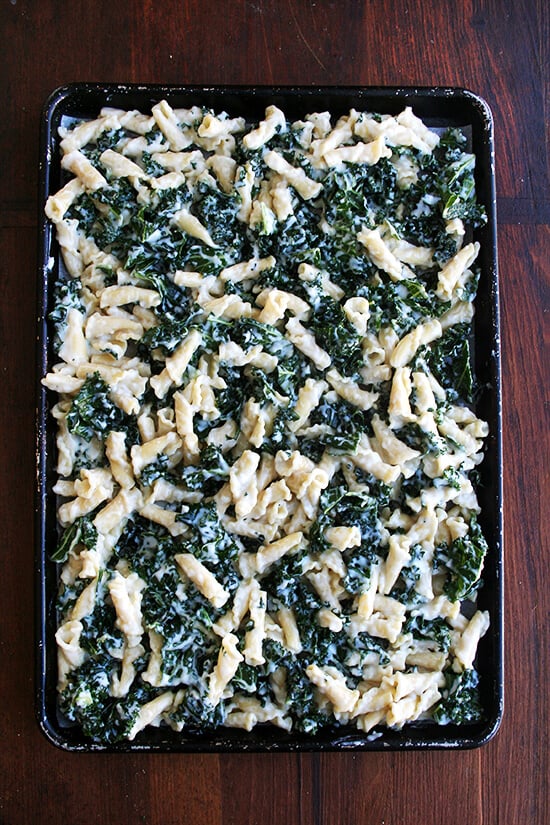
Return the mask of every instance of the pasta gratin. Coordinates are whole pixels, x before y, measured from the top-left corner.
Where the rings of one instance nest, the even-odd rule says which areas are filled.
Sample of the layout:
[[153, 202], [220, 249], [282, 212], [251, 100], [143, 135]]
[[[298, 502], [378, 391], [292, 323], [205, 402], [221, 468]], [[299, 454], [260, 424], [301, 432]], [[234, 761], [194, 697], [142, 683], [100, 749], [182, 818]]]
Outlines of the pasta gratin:
[[395, 116], [352, 111], [334, 122], [326, 111], [292, 122], [273, 104], [259, 123], [197, 107], [175, 110], [163, 99], [148, 113], [104, 108], [97, 118], [60, 129], [65, 185], [46, 202], [63, 258], [51, 309], [56, 363], [42, 381], [56, 400], [58, 519], [62, 532], [53, 560], [61, 564], [57, 632], [60, 710], [89, 736], [104, 743], [133, 738], [150, 725], [194, 732], [224, 726], [250, 729], [263, 722], [312, 734], [325, 725], [349, 725], [365, 733], [429, 718], [441, 724], [475, 721], [480, 713], [474, 657], [490, 620], [475, 602], [487, 546], [479, 525], [475, 481], [488, 428], [475, 412], [468, 340], [479, 273], [471, 230], [486, 220], [474, 190], [474, 157], [456, 128], [437, 135], [407, 108]]

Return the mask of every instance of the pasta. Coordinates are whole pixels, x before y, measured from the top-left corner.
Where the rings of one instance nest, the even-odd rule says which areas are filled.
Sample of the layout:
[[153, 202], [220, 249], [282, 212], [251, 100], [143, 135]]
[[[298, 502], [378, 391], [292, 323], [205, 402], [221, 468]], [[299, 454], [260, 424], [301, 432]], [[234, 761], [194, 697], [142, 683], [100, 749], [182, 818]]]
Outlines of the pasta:
[[481, 530], [474, 479], [489, 429], [473, 408], [468, 338], [477, 281], [479, 244], [469, 239], [485, 215], [475, 198], [472, 159], [458, 130], [438, 135], [407, 109], [395, 117], [352, 110], [333, 125], [329, 112], [313, 113], [293, 123], [273, 105], [256, 124], [201, 108], [175, 109], [163, 99], [148, 114], [105, 108], [96, 119], [61, 129], [63, 185], [45, 204], [62, 256], [50, 316], [55, 361], [42, 381], [52, 395], [57, 432], [59, 544], [52, 559], [60, 564], [57, 631], [60, 710], [93, 739], [107, 743], [142, 736], [149, 725], [195, 730], [268, 724], [312, 734], [324, 726], [353, 726], [363, 733], [422, 721], [468, 723], [479, 718], [475, 656], [490, 619], [475, 603], [487, 546]]

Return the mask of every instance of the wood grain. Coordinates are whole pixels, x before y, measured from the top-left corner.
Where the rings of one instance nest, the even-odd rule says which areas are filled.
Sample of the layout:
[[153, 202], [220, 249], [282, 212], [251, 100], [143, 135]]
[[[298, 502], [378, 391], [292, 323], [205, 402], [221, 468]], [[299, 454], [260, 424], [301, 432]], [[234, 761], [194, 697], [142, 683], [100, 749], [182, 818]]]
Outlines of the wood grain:
[[[542, 700], [548, 686], [548, 473], [543, 455], [548, 454], [548, 317], [550, 216], [548, 150], [549, 98], [549, 10], [544, 0], [465, 0], [453, 3], [427, 3], [416, 0], [239, 0], [182, 0], [111, 2], [104, 0], [6, 0], [0, 6], [0, 90], [5, 107], [0, 142], [0, 337], [2, 392], [0, 438], [2, 548], [0, 554], [0, 739], [0, 824], [5, 825], [120, 823], [230, 825], [282, 822], [286, 825], [512, 825], [546, 825], [550, 820], [548, 805], [548, 700]], [[34, 386], [38, 125], [43, 101], [56, 86], [78, 80], [193, 83], [460, 85], [484, 95], [493, 109], [496, 130], [503, 352], [506, 558], [506, 712], [499, 735], [481, 750], [461, 753], [220, 755], [71, 755], [57, 750], [40, 735], [33, 713], [33, 592]]]

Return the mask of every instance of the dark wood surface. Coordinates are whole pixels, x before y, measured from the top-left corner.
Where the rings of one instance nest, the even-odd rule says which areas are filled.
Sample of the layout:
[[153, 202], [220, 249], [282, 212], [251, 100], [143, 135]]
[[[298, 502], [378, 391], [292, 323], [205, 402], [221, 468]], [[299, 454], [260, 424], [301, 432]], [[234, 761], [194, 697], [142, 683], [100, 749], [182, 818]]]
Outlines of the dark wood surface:
[[[212, 0], [118, 0], [1, 0], [0, 92], [4, 114], [0, 126], [0, 351], [1, 355], [0, 498], [0, 824], [9, 825], [44, 823], [181, 825], [250, 825], [264, 822], [296, 825], [546, 825], [550, 820], [548, 789], [548, 556], [548, 366], [547, 330], [550, 223], [548, 151], [550, 13], [544, 0], [468, 0], [417, 2], [413, 0], [259, 0], [223, 2]], [[57, 750], [44, 739], [34, 719], [33, 647], [34, 333], [37, 266], [38, 113], [48, 93], [62, 83], [85, 80], [184, 83], [256, 83], [354, 85], [455, 85], [468, 87], [484, 96], [495, 113], [503, 360], [506, 611], [506, 710], [501, 728], [494, 741], [475, 751], [308, 755], [73, 755]]]

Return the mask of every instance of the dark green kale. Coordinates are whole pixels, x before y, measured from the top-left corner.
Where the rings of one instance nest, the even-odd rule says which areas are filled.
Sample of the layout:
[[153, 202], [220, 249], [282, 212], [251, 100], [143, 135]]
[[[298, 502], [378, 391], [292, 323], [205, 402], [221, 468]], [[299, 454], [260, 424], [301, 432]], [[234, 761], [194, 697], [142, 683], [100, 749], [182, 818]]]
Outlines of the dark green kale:
[[324, 193], [326, 202], [325, 219], [332, 229], [336, 231], [337, 245], [354, 238], [364, 225], [372, 227], [382, 222], [390, 211], [396, 208], [400, 201], [401, 194], [396, 184], [396, 169], [388, 160], [383, 158], [377, 164], [370, 166], [366, 164], [349, 164], [343, 169], [337, 167], [328, 173], [324, 182]]
[[165, 528], [150, 521], [138, 515], [134, 515], [126, 523], [114, 551], [114, 560], [125, 559], [131, 570], [137, 573], [143, 580], [148, 581], [163, 565], [167, 564], [178, 550], [178, 546], [173, 538]]
[[206, 229], [216, 246], [230, 248], [238, 256], [243, 244], [242, 225], [237, 216], [240, 206], [239, 198], [234, 194], [227, 194], [221, 190], [205, 184], [199, 184], [195, 196], [191, 211]]
[[193, 303], [186, 290], [178, 286], [168, 275], [155, 271], [155, 262], [148, 264], [142, 269], [134, 269], [132, 274], [147, 284], [151, 288], [159, 292], [162, 301], [156, 309], [157, 315], [163, 319], [163, 323], [178, 321], [188, 323], [193, 313]]
[[350, 491], [345, 484], [335, 484], [325, 489], [320, 496], [319, 513], [309, 532], [310, 548], [312, 552], [323, 552], [329, 546], [325, 536], [326, 529], [335, 526], [358, 527], [361, 537], [361, 546], [348, 549], [344, 553], [347, 570], [344, 585], [350, 593], [361, 593], [368, 584], [373, 563], [379, 562], [380, 557], [387, 555], [381, 544], [382, 538], [379, 514], [381, 502], [364, 491]]
[[126, 137], [126, 133], [124, 129], [120, 128], [118, 129], [112, 129], [101, 132], [94, 143], [89, 143], [81, 148], [81, 152], [89, 159], [91, 163], [104, 174], [105, 170], [100, 160], [100, 155], [108, 149], [116, 150], [117, 145]]
[[417, 604], [426, 600], [416, 591], [416, 586], [421, 576], [421, 572], [419, 564], [425, 553], [424, 548], [419, 544], [415, 544], [410, 549], [410, 559], [402, 568], [396, 584], [391, 591], [389, 595], [404, 604]]
[[76, 198], [70, 206], [65, 214], [65, 218], [69, 220], [77, 220], [79, 223], [79, 228], [84, 232], [86, 236], [91, 236], [92, 232], [100, 213], [91, 195], [84, 193]]
[[432, 486], [433, 480], [425, 474], [421, 468], [418, 468], [413, 475], [408, 478], [403, 478], [401, 483], [400, 490], [399, 503], [401, 507], [407, 508], [407, 499], [415, 499], [419, 497], [422, 491]]
[[388, 652], [389, 643], [387, 640], [375, 638], [366, 632], [360, 632], [355, 637], [353, 643], [354, 649], [361, 653], [361, 662], [364, 663], [369, 654], [375, 653], [378, 657], [378, 664], [382, 666], [389, 664], [390, 660], [390, 656]]
[[170, 566], [149, 585], [144, 595], [143, 612], [146, 628], [154, 630], [164, 638], [161, 652], [163, 673], [166, 684], [177, 686], [186, 685], [195, 685], [212, 671], [216, 663], [219, 645], [210, 629], [212, 623], [218, 616], [206, 600], [199, 592], [188, 587], [185, 599], [174, 598], [174, 588], [179, 586], [181, 581], [178, 571]]
[[446, 231], [447, 221], [457, 217], [476, 228], [487, 222], [484, 207], [478, 204], [475, 197], [474, 156], [463, 151], [467, 140], [459, 130], [451, 129], [444, 134], [431, 154], [420, 154], [410, 150], [400, 150], [401, 154], [408, 153], [415, 161], [418, 168], [417, 178], [403, 194], [404, 209], [399, 228], [403, 238], [410, 242], [434, 248], [434, 260], [442, 265], [458, 251], [456, 237]]
[[138, 352], [144, 350], [147, 354], [156, 349], [160, 349], [165, 356], [170, 355], [184, 339], [187, 335], [189, 330], [186, 321], [181, 319], [165, 321], [158, 325], [146, 330], [138, 344]]
[[220, 448], [214, 444], [209, 444], [201, 451], [198, 465], [185, 467], [182, 474], [184, 483], [189, 490], [200, 490], [205, 497], [213, 496], [228, 479], [230, 468]]
[[162, 478], [173, 482], [177, 480], [174, 472], [169, 463], [169, 457], [164, 453], [160, 453], [155, 460], [147, 464], [141, 471], [139, 478], [141, 486], [151, 486], [157, 479]]
[[[154, 159], [150, 153], [144, 150], [141, 157], [141, 164], [144, 170], [147, 174], [151, 176], [158, 177], [165, 174], [166, 170], [157, 162]], [[165, 190], [159, 190], [162, 191], [167, 191]]]
[[70, 308], [77, 309], [79, 312], [84, 313], [84, 306], [81, 297], [82, 284], [78, 278], [69, 278], [68, 280], [57, 280], [54, 287], [53, 300], [54, 307], [49, 314], [48, 318], [55, 326], [55, 342], [56, 351], [58, 351], [62, 343], [67, 321], [67, 315]]
[[423, 430], [417, 422], [409, 422], [395, 432], [396, 437], [411, 448], [416, 450], [423, 455], [431, 455], [436, 456], [446, 451], [446, 449], [442, 439], [429, 430]]
[[448, 572], [447, 579], [444, 586], [444, 591], [452, 601], [462, 600], [473, 596], [479, 586], [482, 569], [488, 546], [476, 517], [472, 515], [467, 536], [455, 539], [449, 546], [441, 545], [436, 551], [436, 560], [439, 565], [444, 565]]
[[174, 711], [170, 714], [170, 718], [177, 724], [181, 724], [191, 732], [201, 733], [217, 728], [224, 723], [226, 712], [223, 700], [215, 708], [210, 704], [200, 684], [186, 686], [182, 701]]
[[483, 719], [483, 709], [480, 701], [479, 690], [479, 677], [476, 669], [468, 669], [458, 674], [449, 669], [446, 673], [446, 687], [443, 692], [443, 697], [432, 714], [434, 718], [439, 724], [460, 724], [476, 722]]
[[403, 627], [403, 633], [411, 633], [413, 638], [421, 640], [432, 640], [437, 646], [440, 651], [447, 653], [451, 643], [450, 628], [442, 617], [431, 620], [425, 618], [420, 614], [409, 616]]
[[436, 158], [440, 158], [445, 166], [439, 180], [439, 187], [441, 199], [443, 206], [443, 217], [447, 220], [459, 218], [476, 228], [486, 223], [486, 213], [484, 207], [476, 202], [474, 173], [475, 167], [475, 155], [465, 152], [466, 137], [459, 129], [449, 129], [442, 137], [435, 151]]
[[428, 317], [438, 318], [450, 307], [450, 303], [441, 301], [437, 298], [433, 289], [429, 289], [427, 284], [420, 280], [411, 280], [405, 279], [396, 283], [389, 281], [366, 286], [362, 289], [362, 293], [369, 301], [371, 312], [369, 324], [375, 332], [390, 325], [401, 337], [411, 330]]
[[330, 719], [326, 713], [318, 707], [315, 695], [315, 689], [299, 662], [287, 661], [287, 672], [286, 676], [288, 709], [294, 720], [295, 728], [299, 731], [312, 735], [330, 723]]
[[323, 244], [325, 236], [320, 226], [321, 212], [309, 202], [299, 201], [296, 205], [294, 213], [278, 226], [276, 231], [270, 234], [264, 234], [260, 225], [255, 231], [258, 233], [255, 239], [259, 253], [263, 257], [273, 255], [277, 261], [278, 267], [290, 275], [295, 275], [298, 265], [303, 262], [314, 263], [320, 260], [320, 249]]
[[88, 376], [80, 390], [74, 398], [70, 409], [67, 414], [67, 425], [70, 432], [89, 442], [95, 435], [101, 440], [112, 430], [125, 430], [130, 438], [130, 443], [136, 443], [137, 428], [134, 417], [128, 415], [112, 401], [109, 395], [109, 387], [97, 372]]
[[186, 551], [192, 553], [217, 575], [225, 579], [224, 585], [231, 593], [238, 585], [239, 581], [235, 568], [234, 563], [242, 549], [236, 537], [226, 531], [218, 516], [215, 502], [190, 504], [187, 511], [178, 515], [177, 520], [189, 526], [193, 537], [186, 541]]
[[329, 453], [338, 454], [344, 452], [352, 453], [356, 451], [362, 433], [369, 432], [368, 418], [364, 412], [344, 400], [329, 401], [323, 397], [320, 403], [314, 410], [310, 416], [310, 425], [325, 424], [332, 429], [334, 433], [324, 433], [316, 438], [317, 443], [328, 449]]
[[257, 692], [258, 688], [258, 681], [259, 671], [257, 667], [241, 662], [235, 675], [232, 680], [232, 685], [239, 691], [252, 694]]
[[60, 708], [69, 721], [79, 722], [85, 735], [91, 737], [94, 741], [111, 744], [126, 738], [130, 732], [142, 705], [156, 696], [159, 692], [142, 682], [134, 683], [127, 696], [122, 699], [115, 698], [110, 695], [110, 684], [113, 673], [113, 659], [109, 656], [89, 657], [82, 665], [70, 671], [67, 677], [67, 687], [60, 693]]
[[[124, 634], [116, 625], [117, 615], [114, 607], [110, 601], [96, 598], [96, 602], [92, 613], [81, 619], [83, 628], [80, 637], [80, 647], [93, 657], [112, 655], [111, 651], [115, 649], [122, 650], [124, 643]], [[100, 581], [97, 586], [98, 596], [104, 596], [101, 592], [104, 586]]]
[[54, 552], [51, 556], [52, 561], [61, 563], [65, 561], [72, 550], [80, 545], [89, 550], [95, 549], [98, 537], [97, 530], [90, 515], [79, 517], [70, 525], [65, 530]]
[[247, 392], [247, 383], [243, 374], [242, 368], [229, 366], [222, 361], [217, 374], [225, 381], [226, 387], [215, 391], [216, 401], [216, 406], [220, 413], [220, 418], [211, 422], [213, 426], [217, 426], [220, 420], [224, 421], [230, 418], [235, 422], [239, 422], [241, 417], [242, 409], [248, 397]]
[[361, 345], [362, 338], [348, 319], [341, 305], [337, 301], [327, 296], [320, 299], [316, 305], [308, 322], [308, 327], [315, 337], [317, 342], [330, 356], [334, 367], [342, 374], [346, 376], [356, 376], [363, 363], [363, 357]]
[[447, 329], [441, 337], [430, 345], [420, 347], [412, 364], [413, 371], [417, 366], [421, 371], [423, 361], [439, 382], [446, 390], [450, 401], [458, 400], [471, 401], [473, 390], [473, 378], [471, 368], [470, 348], [469, 344], [470, 328], [469, 324], [458, 324]]

